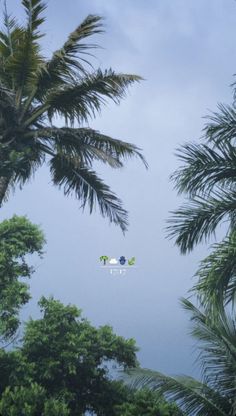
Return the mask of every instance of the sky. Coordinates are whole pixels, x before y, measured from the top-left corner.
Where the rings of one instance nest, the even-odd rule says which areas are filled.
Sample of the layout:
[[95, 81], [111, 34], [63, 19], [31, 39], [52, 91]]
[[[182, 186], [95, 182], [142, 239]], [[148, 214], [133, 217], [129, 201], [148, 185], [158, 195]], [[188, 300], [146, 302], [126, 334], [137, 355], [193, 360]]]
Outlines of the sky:
[[[232, 99], [231, 85], [235, 68], [235, 36], [236, 2], [232, 0], [109, 0], [49, 0], [44, 28], [46, 35], [42, 42], [45, 56], [49, 56], [64, 43], [69, 33], [89, 14], [97, 14], [104, 17], [105, 33], [95, 39], [103, 48], [96, 51], [95, 67], [112, 68], [118, 72], [133, 73], [143, 76], [144, 80], [131, 88], [126, 98], [119, 107], [111, 103], [91, 122], [89, 126], [113, 137], [134, 143], [141, 148], [149, 164], [149, 171], [145, 169], [139, 160], [129, 160], [122, 170], [113, 170], [103, 165], [95, 165], [97, 172], [123, 200], [125, 208], [129, 211], [129, 229], [124, 238], [119, 228], [111, 225], [97, 213], [90, 215], [80, 210], [78, 201], [73, 198], [66, 198], [61, 191], [52, 186], [47, 166], [39, 170], [33, 180], [21, 190], [16, 190], [1, 210], [1, 219], [10, 218], [13, 214], [25, 215], [44, 230], [47, 241], [44, 258], [34, 260], [36, 271], [31, 281], [32, 301], [24, 308], [23, 319], [39, 317], [37, 302], [42, 295], [48, 296], [52, 295], [63, 302], [77, 305], [93, 325], [111, 324], [116, 333], [128, 338], [135, 338], [140, 349], [138, 357], [142, 366], [171, 374], [186, 374], [199, 376], [198, 369], [195, 363], [195, 342], [189, 335], [189, 318], [181, 308], [179, 299], [186, 295], [195, 281], [194, 276], [200, 260], [210, 252], [207, 245], [198, 247], [190, 255], [182, 256], [174, 243], [166, 238], [166, 222], [170, 211], [175, 209], [183, 202], [183, 198], [178, 197], [169, 178], [179, 163], [175, 155], [176, 148], [187, 141], [198, 140], [205, 122], [204, 116], [215, 110], [219, 102], [230, 103]], [[99, 260], [100, 255], [136, 257], [136, 268], [127, 271], [126, 276], [112, 276], [107, 269], [102, 269]], [[23, 16], [19, 0], [8, 0], [9, 9], [23, 21]], [[57, 120], [58, 125], [62, 126], [62, 120]]]

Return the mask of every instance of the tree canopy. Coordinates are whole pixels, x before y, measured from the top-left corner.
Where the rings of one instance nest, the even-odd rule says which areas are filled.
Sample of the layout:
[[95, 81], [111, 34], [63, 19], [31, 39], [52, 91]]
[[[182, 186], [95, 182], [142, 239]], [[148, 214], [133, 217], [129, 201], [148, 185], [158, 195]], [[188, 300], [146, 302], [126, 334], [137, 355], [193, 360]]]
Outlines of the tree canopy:
[[[96, 329], [85, 319], [81, 315], [81, 311], [71, 305], [64, 306], [61, 302], [51, 299], [42, 298], [39, 303], [43, 316], [36, 320], [30, 319], [26, 324], [20, 350], [2, 354], [2, 363], [6, 362], [9, 369], [3, 385], [3, 377], [1, 377], [2, 390], [3, 394], [1, 406], [10, 406], [4, 404], [12, 401], [12, 406], [19, 406], [18, 400], [22, 400], [21, 389], [25, 389], [26, 398], [32, 399], [31, 393], [27, 392], [28, 387], [34, 391], [42, 410], [41, 395], [49, 400], [61, 403], [68, 409], [70, 415], [82, 415], [87, 410], [95, 411], [97, 415], [104, 414], [105, 409], [111, 411], [117, 396], [119, 397], [116, 383], [110, 380], [109, 369], [109, 362], [122, 368], [132, 367], [137, 365], [135, 341], [131, 339], [127, 340], [114, 334], [111, 327], [105, 326]], [[37, 402], [33, 401], [35, 407]]]

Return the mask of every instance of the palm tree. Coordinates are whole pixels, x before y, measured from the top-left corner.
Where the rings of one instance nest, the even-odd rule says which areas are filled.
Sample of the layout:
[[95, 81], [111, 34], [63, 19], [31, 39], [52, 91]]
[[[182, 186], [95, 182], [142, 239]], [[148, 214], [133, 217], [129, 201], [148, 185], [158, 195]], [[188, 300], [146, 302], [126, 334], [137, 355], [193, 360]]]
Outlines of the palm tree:
[[135, 369], [125, 374], [124, 378], [128, 384], [134, 388], [149, 388], [162, 394], [170, 401], [174, 401], [188, 416], [236, 416], [236, 322], [235, 315], [230, 317], [222, 310], [216, 319], [211, 318], [199, 310], [188, 300], [183, 300], [183, 305], [191, 314], [191, 319], [193, 323], [192, 334], [201, 344], [198, 358], [201, 364], [202, 374], [202, 381], [195, 380], [194, 378], [186, 376], [173, 377], [167, 376], [155, 371]]
[[180, 194], [185, 194], [188, 198], [188, 202], [171, 214], [173, 214], [169, 221], [169, 236], [174, 238], [182, 253], [193, 250], [194, 246], [203, 240], [207, 240], [215, 231], [218, 225], [224, 221], [228, 226], [227, 234], [235, 230], [236, 204], [236, 113], [234, 109], [236, 101], [235, 100], [232, 106], [226, 106], [220, 105], [217, 113], [214, 113], [209, 119], [204, 131], [203, 141], [197, 144], [188, 143], [181, 147], [177, 153], [182, 165], [172, 176], [176, 188]]
[[[121, 168], [128, 157], [138, 156], [147, 165], [139, 150], [135, 145], [112, 138], [88, 127], [88, 123], [109, 99], [117, 103], [124, 97], [127, 89], [130, 85], [141, 80], [140, 76], [115, 73], [112, 69], [103, 71], [99, 69], [95, 70], [89, 60], [92, 48], [96, 48], [96, 44], [86, 43], [86, 39], [102, 32], [102, 19], [98, 16], [90, 15], [71, 33], [61, 49], [57, 50], [49, 60], [42, 56], [39, 40], [43, 35], [39, 29], [44, 20], [42, 14], [46, 6], [42, 0], [21, 0], [27, 19], [24, 27], [8, 14], [6, 7], [4, 13], [4, 26], [0, 33], [0, 205], [7, 196], [10, 189], [17, 184], [21, 186], [31, 178], [35, 171], [46, 161], [49, 165], [53, 184], [64, 190], [65, 196], [74, 193], [81, 203], [83, 209], [87, 204], [91, 213], [98, 203], [101, 214], [120, 226], [124, 232], [127, 227], [127, 214], [121, 202], [105, 183], [97, 175], [92, 169], [93, 161], [100, 161], [114, 168]], [[57, 115], [65, 121], [64, 127], [59, 128], [54, 125]]]

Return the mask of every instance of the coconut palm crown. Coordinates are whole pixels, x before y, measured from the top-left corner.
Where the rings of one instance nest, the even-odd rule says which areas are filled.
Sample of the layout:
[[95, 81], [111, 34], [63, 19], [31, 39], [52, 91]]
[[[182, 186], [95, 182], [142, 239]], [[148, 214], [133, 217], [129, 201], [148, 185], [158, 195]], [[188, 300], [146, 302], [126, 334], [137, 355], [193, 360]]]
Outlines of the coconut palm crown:
[[[53, 184], [63, 189], [66, 195], [74, 193], [81, 203], [82, 209], [87, 205], [91, 213], [97, 204], [102, 215], [108, 217], [110, 221], [120, 226], [124, 232], [127, 227], [127, 213], [120, 200], [97, 175], [92, 168], [93, 161], [100, 161], [114, 168], [121, 168], [127, 158], [137, 156], [147, 165], [139, 150], [135, 145], [112, 138], [88, 127], [88, 123], [101, 109], [108, 99], [118, 104], [125, 95], [128, 86], [141, 80], [139, 76], [116, 73], [112, 69], [104, 70], [94, 68], [88, 59], [91, 58], [91, 49], [97, 46], [86, 42], [87, 38], [102, 32], [102, 20], [100, 16], [89, 15], [69, 36], [63, 46], [48, 59], [42, 55], [39, 41], [43, 35], [39, 29], [44, 21], [43, 13], [46, 7], [42, 0], [21, 0], [26, 13], [26, 23], [24, 27], [4, 9], [3, 28], [0, 32], [0, 204], [7, 198], [8, 192], [12, 187], [18, 185], [22, 187], [32, 176], [37, 169], [45, 162], [49, 164]], [[53, 123], [58, 116], [64, 120], [64, 127], [57, 128]]]

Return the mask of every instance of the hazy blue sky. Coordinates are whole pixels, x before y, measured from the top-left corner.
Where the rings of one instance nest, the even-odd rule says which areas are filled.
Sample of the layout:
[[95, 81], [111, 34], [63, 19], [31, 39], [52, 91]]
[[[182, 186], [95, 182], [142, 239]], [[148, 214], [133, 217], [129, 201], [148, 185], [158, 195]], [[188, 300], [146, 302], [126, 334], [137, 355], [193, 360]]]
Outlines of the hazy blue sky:
[[[208, 251], [205, 247], [197, 248], [190, 256], [181, 256], [172, 241], [166, 240], [164, 228], [169, 211], [176, 208], [182, 200], [177, 197], [169, 178], [170, 174], [178, 166], [174, 151], [182, 142], [199, 138], [204, 122], [202, 118], [210, 109], [215, 110], [217, 102], [231, 102], [230, 86], [235, 71], [236, 31], [236, 3], [232, 0], [126, 0], [49, 0], [47, 12], [47, 21], [44, 27], [47, 34], [43, 41], [46, 55], [50, 55], [88, 13], [104, 15], [106, 32], [98, 39], [104, 49], [97, 51], [97, 64], [120, 71], [141, 74], [146, 80], [131, 89], [127, 99], [118, 107], [110, 105], [90, 126], [117, 138], [134, 142], [142, 148], [150, 166], [148, 172], [137, 160], [130, 161], [122, 171], [113, 171], [100, 165], [95, 168], [105, 180], [122, 199], [130, 214], [130, 229], [125, 238], [117, 227], [111, 225], [97, 214], [91, 216], [80, 211], [78, 202], [74, 198], [66, 199], [61, 192], [51, 186], [48, 170], [44, 168], [39, 171], [34, 180], [22, 190], [15, 193], [1, 211], [1, 218], [9, 217], [14, 213], [27, 215], [30, 220], [42, 226], [47, 236], [46, 252], [43, 261], [37, 260], [37, 271], [31, 282], [33, 301], [24, 309], [24, 317], [38, 315], [36, 303], [41, 295], [52, 295], [66, 303], [71, 302], [81, 307], [94, 325], [111, 324], [117, 333], [126, 337], [135, 337], [140, 348], [139, 358], [142, 366], [160, 370], [169, 373], [182, 373], [195, 374], [193, 348], [193, 342], [188, 335], [188, 318], [179, 306], [179, 298], [187, 293], [193, 282], [193, 276], [199, 261]], [[137, 268], [131, 271], [124, 277], [113, 277], [99, 267], [98, 257], [104, 254], [111, 256], [137, 256]], [[8, 0], [9, 9], [23, 19], [19, 0]]]

